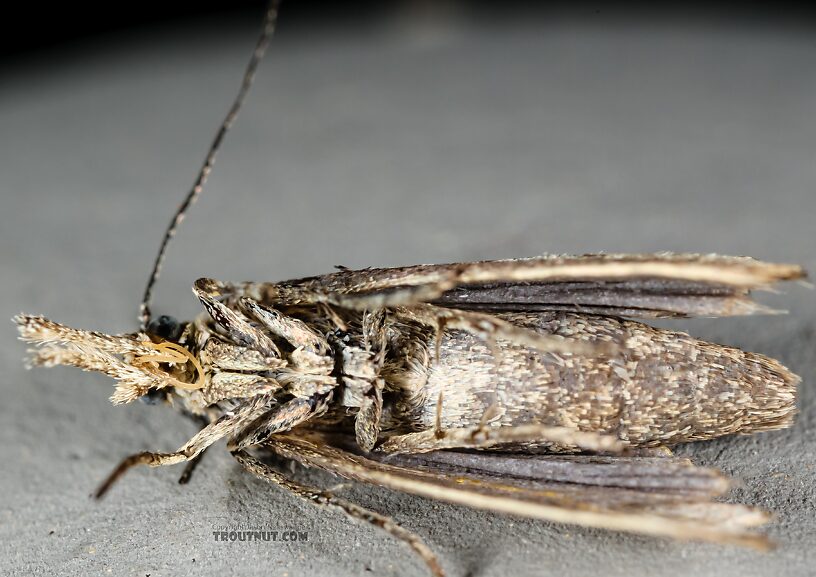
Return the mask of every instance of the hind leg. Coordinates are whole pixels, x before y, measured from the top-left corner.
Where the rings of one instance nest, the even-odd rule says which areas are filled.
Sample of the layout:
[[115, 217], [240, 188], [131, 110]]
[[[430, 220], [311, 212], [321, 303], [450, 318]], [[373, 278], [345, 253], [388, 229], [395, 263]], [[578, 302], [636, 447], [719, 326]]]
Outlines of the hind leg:
[[393, 520], [387, 517], [344, 499], [337, 497], [330, 492], [299, 484], [242, 450], [236, 450], [232, 454], [241, 465], [249, 472], [283, 489], [319, 506], [332, 507], [340, 510], [350, 518], [368, 523], [385, 531], [411, 548], [425, 563], [435, 577], [444, 577], [445, 574], [435, 554], [423, 541], [419, 536], [405, 529]]

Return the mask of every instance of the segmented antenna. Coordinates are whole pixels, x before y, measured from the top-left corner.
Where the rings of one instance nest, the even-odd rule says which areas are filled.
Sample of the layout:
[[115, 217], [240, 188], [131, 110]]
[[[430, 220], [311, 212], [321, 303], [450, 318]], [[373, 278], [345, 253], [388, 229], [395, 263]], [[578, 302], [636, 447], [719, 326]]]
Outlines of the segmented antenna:
[[151, 318], [150, 303], [154, 286], [159, 277], [168, 245], [189, 209], [196, 201], [200, 195], [212, 169], [218, 151], [226, 134], [235, 121], [252, 84], [259, 64], [274, 33], [280, 0], [271, 0], [265, 15], [261, 34], [245, 71], [239, 91], [217, 132], [194, 184], [177, 210], [165, 233], [153, 266], [140, 306], [140, 326], [142, 331], [146, 330]]

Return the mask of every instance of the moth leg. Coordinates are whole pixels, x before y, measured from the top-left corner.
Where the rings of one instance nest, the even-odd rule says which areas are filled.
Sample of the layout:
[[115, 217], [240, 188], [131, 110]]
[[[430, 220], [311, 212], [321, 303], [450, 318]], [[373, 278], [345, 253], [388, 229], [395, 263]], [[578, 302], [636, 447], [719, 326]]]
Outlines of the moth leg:
[[394, 286], [390, 283], [362, 287], [366, 292], [349, 292], [357, 286], [345, 287], [325, 287], [318, 284], [309, 284], [299, 285], [287, 283], [254, 282], [236, 283], [220, 283], [211, 279], [199, 279], [197, 283], [203, 281], [216, 284], [224, 295], [228, 294], [235, 298], [245, 297], [262, 304], [290, 306], [305, 305], [330, 305], [351, 310], [361, 311], [400, 306], [406, 306], [429, 301], [442, 297], [446, 292], [456, 287], [456, 271], [447, 271], [425, 278], [409, 279], [417, 282], [411, 284]]
[[95, 492], [94, 497], [98, 499], [104, 496], [114, 483], [120, 479], [127, 471], [135, 466], [144, 465], [155, 467], [175, 464], [188, 461], [198, 456], [202, 451], [221, 438], [241, 429], [268, 410], [272, 400], [271, 396], [263, 395], [242, 406], [235, 413], [226, 415], [207, 425], [177, 450], [171, 453], [149, 452], [140, 452], [129, 456], [122, 460]]
[[436, 359], [440, 357], [441, 335], [445, 328], [462, 330], [489, 343], [497, 339], [506, 340], [545, 352], [551, 352], [585, 354], [595, 354], [611, 351], [612, 344], [602, 341], [596, 342], [565, 338], [559, 335], [543, 334], [528, 328], [522, 327], [488, 314], [440, 307], [429, 304], [418, 304], [408, 307], [402, 307], [395, 309], [396, 316], [412, 320], [428, 326], [435, 327], [437, 331], [436, 346]]
[[629, 455], [641, 457], [650, 457], [671, 458], [675, 456], [671, 448], [670, 447], [663, 445], [652, 447], [640, 447], [631, 449], [628, 453]]
[[[207, 450], [206, 448], [195, 457], [187, 462], [183, 471], [178, 480], [178, 484], [185, 484], [189, 483], [193, 473], [200, 463]], [[192, 420], [197, 423], [200, 427], [202, 429], [208, 425], [210, 421], [206, 417], [195, 415], [189, 415]]]
[[358, 445], [366, 451], [371, 450], [379, 437], [383, 403], [382, 394], [385, 384], [384, 380], [378, 377], [380, 353], [372, 351], [366, 342], [362, 347], [349, 344], [334, 338], [333, 342], [342, 357], [342, 369], [338, 381], [343, 385], [340, 401], [341, 406], [356, 410], [355, 425], [355, 433]]
[[424, 279], [416, 284], [396, 286], [373, 286], [364, 293], [352, 293], [327, 287], [281, 283], [260, 283], [252, 282], [229, 284], [205, 278], [196, 280], [195, 286], [218, 296], [228, 296], [239, 300], [244, 298], [267, 306], [327, 305], [361, 312], [401, 306], [410, 306], [438, 299], [457, 285], [455, 270]]
[[231, 309], [219, 300], [224, 297], [221, 284], [210, 279], [202, 278], [194, 282], [193, 291], [215, 322], [228, 332], [231, 338], [239, 344], [255, 350], [267, 357], [280, 358], [281, 354], [271, 337], [262, 330], [252, 325], [249, 319], [242, 313]]
[[262, 442], [273, 434], [287, 431], [321, 413], [326, 409], [331, 398], [331, 395], [316, 395], [308, 398], [296, 397], [259, 416], [244, 428], [237, 432], [236, 436], [229, 441], [228, 446], [229, 451], [239, 451]]
[[357, 443], [360, 447], [366, 451], [370, 451], [376, 443], [380, 433], [381, 427], [381, 419], [383, 406], [382, 391], [384, 387], [384, 381], [378, 378], [372, 382], [370, 388], [362, 397], [361, 404], [355, 419], [355, 435]]
[[615, 437], [589, 432], [583, 432], [572, 428], [534, 424], [497, 427], [482, 425], [470, 427], [447, 429], [437, 428], [390, 437], [375, 450], [386, 453], [422, 453], [445, 449], [459, 449], [463, 448], [484, 449], [507, 443], [551, 443], [559, 446], [604, 453], [621, 453], [625, 448], [625, 444]]
[[206, 448], [197, 455], [191, 459], [187, 462], [183, 471], [178, 480], [178, 484], [185, 484], [189, 483], [193, 473], [200, 463], [203, 457], [206, 452]]
[[310, 328], [302, 321], [285, 315], [273, 308], [264, 306], [253, 300], [242, 296], [238, 301], [239, 308], [248, 316], [258, 321], [273, 334], [284, 339], [295, 348], [302, 348], [316, 355], [325, 356], [331, 351], [329, 344], [325, 338]]
[[283, 385], [271, 377], [266, 377], [256, 374], [226, 371], [212, 372], [209, 385], [202, 393], [202, 399], [208, 405], [227, 399], [244, 399], [254, 397], [260, 394], [267, 394], [277, 392]]
[[401, 287], [395, 289], [379, 291], [365, 294], [326, 293], [324, 297], [328, 303], [339, 307], [358, 311], [373, 310], [401, 306], [409, 306], [426, 302], [440, 297], [456, 285], [451, 281], [442, 281], [425, 285]]
[[340, 510], [352, 519], [367, 522], [385, 531], [411, 548], [425, 563], [434, 577], [444, 577], [445, 573], [436, 556], [418, 535], [402, 527], [394, 520], [344, 499], [337, 497], [330, 492], [299, 484], [242, 450], [236, 450], [231, 453], [241, 465], [249, 472], [316, 505], [336, 508]]
[[437, 299], [456, 286], [454, 274], [443, 274], [419, 284], [390, 287], [374, 287], [368, 292], [351, 294], [343, 290], [334, 290], [328, 287], [314, 286], [300, 286], [283, 283], [255, 283], [251, 282], [232, 285], [222, 285], [236, 296], [245, 296], [262, 304], [303, 305], [330, 305], [357, 311], [374, 310], [390, 307], [411, 305]]
[[485, 449], [508, 443], [547, 443], [566, 448], [608, 453], [622, 453], [626, 448], [626, 444], [613, 436], [581, 431], [574, 428], [536, 424], [494, 427], [489, 425], [492, 419], [501, 415], [501, 410], [495, 404], [488, 408], [482, 416], [480, 424], [476, 426], [445, 429], [442, 425], [441, 418], [444, 400], [441, 392], [437, 398], [435, 423], [432, 429], [400, 435], [391, 436], [378, 447], [376, 451], [391, 454], [408, 453], [415, 454], [447, 449]]

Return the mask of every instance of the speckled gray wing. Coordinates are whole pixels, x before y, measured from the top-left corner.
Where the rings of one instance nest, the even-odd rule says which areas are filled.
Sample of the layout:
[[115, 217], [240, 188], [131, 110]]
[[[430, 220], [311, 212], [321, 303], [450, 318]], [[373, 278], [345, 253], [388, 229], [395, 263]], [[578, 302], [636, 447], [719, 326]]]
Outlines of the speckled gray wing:
[[693, 254], [657, 253], [653, 254], [592, 254], [576, 256], [552, 255], [521, 259], [340, 271], [332, 274], [278, 283], [245, 283], [236, 287], [240, 293], [252, 295], [257, 301], [290, 304], [324, 302], [345, 308], [361, 310], [428, 302], [454, 308], [487, 311], [517, 311], [570, 310], [587, 313], [640, 317], [725, 316], [773, 312], [751, 300], [748, 293], [755, 289], [767, 289], [781, 281], [801, 279], [806, 275], [800, 266], [762, 262], [751, 258]]
[[355, 452], [353, 440], [343, 441], [338, 435], [324, 435], [302, 431], [297, 434], [278, 435], [267, 440], [267, 447], [279, 456], [353, 480], [426, 497], [482, 509], [557, 522], [681, 539], [730, 543], [765, 549], [770, 544], [765, 536], [749, 531], [769, 519], [764, 512], [742, 505], [711, 502], [713, 498], [725, 492], [731, 483], [719, 472], [694, 466], [688, 460], [665, 457], [629, 457], [513, 455], [455, 452], [437, 452], [420, 455], [362, 455]]

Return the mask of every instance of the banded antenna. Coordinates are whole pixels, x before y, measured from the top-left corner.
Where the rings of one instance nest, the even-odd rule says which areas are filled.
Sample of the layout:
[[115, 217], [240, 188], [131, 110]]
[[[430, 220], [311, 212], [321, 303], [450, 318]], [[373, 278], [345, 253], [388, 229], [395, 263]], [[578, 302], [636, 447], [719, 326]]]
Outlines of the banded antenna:
[[154, 263], [140, 306], [140, 327], [142, 331], [146, 330], [151, 320], [151, 311], [150, 306], [153, 289], [159, 277], [168, 246], [185, 217], [187, 212], [199, 197], [213, 167], [217, 153], [226, 134], [234, 123], [254, 80], [258, 66], [263, 57], [275, 30], [280, 0], [272, 0], [269, 4], [264, 18], [262, 31], [245, 71], [240, 88], [226, 116], [220, 125], [193, 186], [184, 199], [167, 228]]

